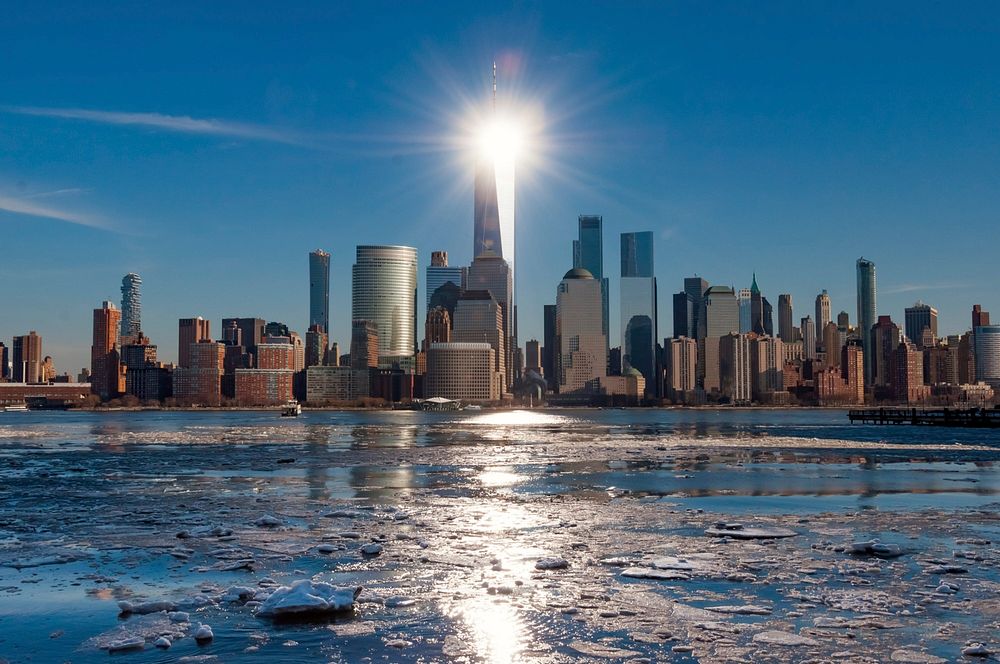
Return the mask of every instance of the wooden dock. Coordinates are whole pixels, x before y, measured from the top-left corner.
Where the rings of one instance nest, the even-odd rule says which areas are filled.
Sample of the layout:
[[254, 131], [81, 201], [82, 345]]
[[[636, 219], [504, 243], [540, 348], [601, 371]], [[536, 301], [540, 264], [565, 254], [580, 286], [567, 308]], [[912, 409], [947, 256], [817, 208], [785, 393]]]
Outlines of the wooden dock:
[[976, 428], [1000, 428], [1000, 409], [985, 409], [981, 408], [959, 409], [878, 408], [876, 409], [858, 409], [850, 410], [848, 415], [851, 422], [880, 425], [896, 424]]

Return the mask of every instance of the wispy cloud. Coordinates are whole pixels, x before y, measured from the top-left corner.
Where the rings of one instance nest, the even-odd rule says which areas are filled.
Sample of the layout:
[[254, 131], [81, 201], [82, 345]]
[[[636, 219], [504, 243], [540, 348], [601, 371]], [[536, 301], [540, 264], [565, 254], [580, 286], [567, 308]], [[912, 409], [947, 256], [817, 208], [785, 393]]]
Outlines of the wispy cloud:
[[879, 292], [883, 294], [902, 294], [930, 290], [949, 290], [966, 288], [970, 285], [966, 283], [943, 282], [934, 284], [902, 284], [879, 288]]
[[79, 225], [105, 230], [111, 230], [111, 225], [105, 221], [92, 215], [39, 204], [33, 200], [8, 196], [0, 193], [0, 212], [4, 212], [58, 220]]
[[8, 113], [45, 117], [70, 119], [105, 124], [127, 126], [143, 126], [181, 133], [232, 137], [296, 145], [306, 145], [310, 143], [308, 137], [290, 130], [249, 123], [142, 112], [126, 112], [72, 108], [59, 108], [24, 106], [0, 106], [0, 111]]

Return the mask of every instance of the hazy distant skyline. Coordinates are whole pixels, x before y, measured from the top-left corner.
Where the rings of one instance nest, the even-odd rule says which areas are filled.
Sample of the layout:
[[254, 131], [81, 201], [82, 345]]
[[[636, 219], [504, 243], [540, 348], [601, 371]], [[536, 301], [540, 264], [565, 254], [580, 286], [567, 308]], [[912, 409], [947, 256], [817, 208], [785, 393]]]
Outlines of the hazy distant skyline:
[[501, 101], [537, 118], [539, 157], [517, 172], [519, 341], [542, 337], [542, 305], [553, 303], [560, 278], [571, 265], [578, 214], [604, 216], [605, 273], [610, 277], [612, 345], [618, 345], [618, 233], [654, 231], [661, 337], [672, 330], [670, 296], [694, 273], [714, 284], [748, 287], [753, 272], [768, 299], [791, 292], [797, 319], [811, 312], [816, 293], [828, 289], [834, 314], [845, 309], [855, 322], [855, 260], [863, 255], [878, 265], [878, 311], [902, 324], [904, 308], [920, 298], [939, 309], [941, 335], [967, 330], [972, 303], [998, 311], [996, 251], [1000, 161], [1000, 15], [990, 3], [963, 3], [960, 8], [914, 3], [837, 5], [650, 4], [622, 10], [553, 2], [471, 14], [467, 3], [286, 8], [236, 4], [97, 7], [35, 3], [6, 9], [0, 33], [0, 342], [36, 329], [60, 372], [88, 367], [92, 312], [106, 298], [118, 304], [124, 274], [141, 274], [143, 328], [166, 361], [176, 360], [177, 318], [201, 315], [211, 320], [214, 337], [224, 316], [254, 316], [281, 321], [304, 335], [309, 321], [308, 252], [318, 248], [331, 252], [331, 341], [350, 346], [350, 269], [357, 244], [403, 244], [419, 248], [420, 304], [431, 250], [446, 250], [453, 265], [472, 261], [473, 171], [460, 137], [489, 99], [490, 64], [499, 61]]

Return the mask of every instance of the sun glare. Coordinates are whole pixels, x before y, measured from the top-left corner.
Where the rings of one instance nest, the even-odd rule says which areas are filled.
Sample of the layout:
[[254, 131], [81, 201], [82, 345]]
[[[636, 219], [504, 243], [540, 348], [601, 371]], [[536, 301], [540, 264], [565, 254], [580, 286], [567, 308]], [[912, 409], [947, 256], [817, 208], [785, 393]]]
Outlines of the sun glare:
[[517, 122], [502, 118], [492, 120], [483, 127], [479, 136], [479, 148], [483, 157], [499, 162], [515, 161], [523, 149], [524, 137], [523, 130]]

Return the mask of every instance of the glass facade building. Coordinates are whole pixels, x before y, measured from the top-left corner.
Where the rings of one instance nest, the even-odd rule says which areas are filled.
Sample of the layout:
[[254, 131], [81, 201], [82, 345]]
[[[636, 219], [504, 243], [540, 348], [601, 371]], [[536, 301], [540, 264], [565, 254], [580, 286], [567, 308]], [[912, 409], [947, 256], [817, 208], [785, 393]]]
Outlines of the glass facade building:
[[640, 232], [621, 234], [621, 284], [620, 303], [622, 346], [622, 372], [631, 366], [644, 376], [646, 393], [651, 396], [659, 396], [659, 387], [656, 342], [658, 338], [657, 291], [653, 261], [653, 232]]
[[141, 329], [141, 287], [142, 281], [137, 273], [129, 273], [122, 279], [121, 294], [121, 311], [120, 334], [123, 337], [137, 338]]
[[449, 266], [447, 252], [435, 250], [432, 254], [432, 260], [425, 273], [425, 288], [426, 294], [425, 303], [428, 311], [432, 310], [431, 301], [437, 289], [449, 282], [461, 290], [465, 290], [467, 276], [465, 267], [457, 266]]
[[309, 324], [308, 329], [318, 324], [323, 332], [329, 334], [330, 330], [329, 317], [329, 286], [330, 254], [322, 250], [317, 249], [309, 254], [309, 276], [310, 280], [309, 297], [310, 305]]
[[873, 385], [873, 368], [874, 356], [872, 352], [871, 331], [876, 319], [876, 272], [874, 263], [861, 257], [856, 261], [857, 279], [857, 320], [864, 353], [865, 385]]
[[974, 336], [976, 377], [978, 381], [986, 382], [996, 390], [1000, 389], [1000, 325], [985, 325], [974, 328]]
[[356, 250], [356, 261], [352, 269], [352, 320], [371, 321], [377, 325], [380, 365], [383, 358], [412, 357], [416, 349], [417, 252], [412, 246], [376, 246], [358, 246]]
[[513, 153], [502, 155], [491, 155], [482, 157], [476, 168], [474, 184], [474, 238], [473, 259], [490, 251], [508, 261], [513, 274], [515, 263], [515, 166]]

